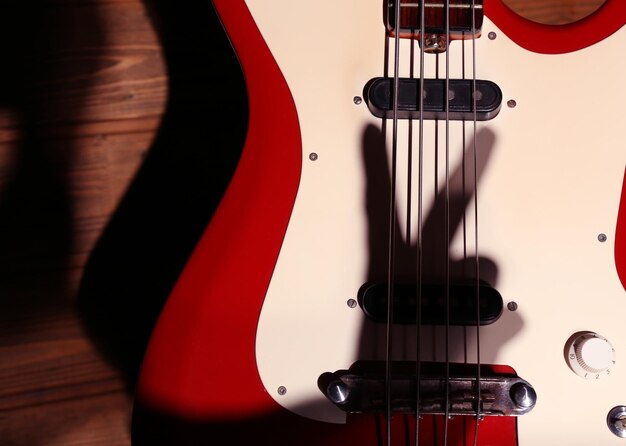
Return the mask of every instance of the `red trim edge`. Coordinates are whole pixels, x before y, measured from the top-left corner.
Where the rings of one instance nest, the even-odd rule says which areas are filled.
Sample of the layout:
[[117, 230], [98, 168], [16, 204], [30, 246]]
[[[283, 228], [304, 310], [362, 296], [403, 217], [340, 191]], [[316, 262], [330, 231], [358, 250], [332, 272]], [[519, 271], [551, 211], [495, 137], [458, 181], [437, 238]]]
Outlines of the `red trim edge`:
[[608, 0], [599, 10], [587, 17], [577, 22], [565, 25], [548, 25], [536, 23], [521, 17], [514, 12], [500, 0], [484, 0], [485, 13], [507, 36], [520, 46], [530, 51], [547, 54], [556, 54], [572, 52], [592, 45], [606, 38], [624, 26], [626, 22], [626, 0]]
[[626, 168], [625, 170], [623, 186], [618, 214], [615, 242], [615, 258], [617, 271], [625, 291], [626, 289]]
[[274, 408], [275, 404], [266, 393], [258, 376], [255, 357], [255, 338], [259, 315], [288, 223], [299, 183], [302, 159], [300, 131], [295, 105], [287, 85], [244, 2], [233, 0], [212, 0], [235, 49], [245, 76], [249, 102], [249, 121], [247, 138], [236, 172], [218, 208], [178, 281], [163, 310], [147, 350], [138, 387], [138, 398], [152, 406], [193, 418], [210, 417], [224, 419], [252, 416]]

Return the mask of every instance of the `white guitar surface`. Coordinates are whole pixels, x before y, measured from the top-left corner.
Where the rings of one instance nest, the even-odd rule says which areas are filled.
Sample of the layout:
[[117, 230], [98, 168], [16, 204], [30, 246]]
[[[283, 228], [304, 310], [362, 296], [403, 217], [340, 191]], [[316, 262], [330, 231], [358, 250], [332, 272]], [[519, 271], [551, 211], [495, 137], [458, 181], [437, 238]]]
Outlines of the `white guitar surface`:
[[[616, 273], [614, 257], [615, 227], [626, 162], [624, 117], [626, 58], [626, 31], [622, 29], [600, 43], [569, 54], [542, 55], [519, 48], [485, 16], [481, 38], [476, 40], [476, 77], [496, 83], [503, 91], [503, 106], [497, 118], [478, 124], [478, 251], [481, 258], [481, 277], [502, 294], [506, 308], [497, 322], [481, 329], [481, 362], [509, 365], [536, 389], [537, 406], [518, 423], [520, 445], [626, 445], [608, 430], [605, 418], [612, 407], [626, 404], [626, 337], [624, 333], [626, 293]], [[335, 423], [343, 422], [346, 416], [327, 401], [316, 385], [320, 373], [348, 368], [357, 359], [385, 359], [385, 329], [365, 320], [361, 307], [351, 308], [347, 303], [369, 279], [386, 280], [385, 259], [372, 257], [371, 239], [385, 247], [388, 228], [372, 223], [372, 214], [384, 221], [387, 210], [384, 188], [391, 152], [391, 121], [384, 139], [381, 135], [382, 121], [371, 114], [365, 102], [357, 103], [368, 80], [384, 75], [385, 35], [380, 0], [314, 1], [246, 0], [249, 7], [292, 92], [301, 125], [304, 165], [295, 207], [259, 321], [256, 350], [259, 373], [268, 392], [285, 408], [307, 417]], [[475, 256], [472, 145], [473, 123], [450, 122], [449, 143], [451, 194], [459, 193], [465, 152], [466, 222], [453, 228], [450, 250], [454, 275], [472, 275], [473, 267], [462, 258]], [[417, 123], [413, 124], [412, 208], [407, 216], [408, 123], [404, 120], [399, 128], [397, 197], [400, 247], [397, 268], [400, 278], [410, 278], [417, 232]], [[615, 350], [615, 364], [598, 379], [582, 379], [567, 365], [568, 340], [576, 332], [591, 331], [604, 336]], [[445, 183], [445, 122], [439, 122], [437, 155], [433, 121], [424, 125], [424, 220], [432, 223], [436, 181], [440, 193]], [[452, 329], [451, 361], [476, 363], [474, 330]], [[449, 51], [450, 78], [462, 78], [463, 45], [466, 77], [472, 77], [471, 42], [454, 41]], [[423, 328], [423, 360], [444, 361], [442, 329]], [[398, 327], [395, 359], [415, 359], [415, 328]], [[401, 76], [409, 77], [411, 41], [401, 40]], [[435, 78], [435, 56], [426, 54], [426, 78]], [[430, 230], [423, 233], [426, 245], [443, 235]], [[439, 56], [439, 76], [445, 76], [445, 53]], [[436, 275], [441, 270], [431, 264], [425, 266], [427, 275]], [[445, 256], [445, 245], [437, 255]]]

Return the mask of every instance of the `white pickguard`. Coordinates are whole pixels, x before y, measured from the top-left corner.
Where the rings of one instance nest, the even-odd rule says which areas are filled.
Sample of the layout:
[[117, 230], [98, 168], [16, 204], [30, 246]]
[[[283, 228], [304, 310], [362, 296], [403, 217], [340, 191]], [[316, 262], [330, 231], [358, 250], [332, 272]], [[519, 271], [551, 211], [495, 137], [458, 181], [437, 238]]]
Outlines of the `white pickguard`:
[[[519, 421], [520, 445], [565, 444], [569, 446], [625, 444], [606, 429], [606, 415], [612, 407], [626, 403], [626, 338], [623, 333], [626, 295], [615, 270], [614, 253], [615, 226], [626, 159], [624, 127], [626, 33], [623, 29], [593, 47], [563, 55], [540, 55], [518, 47], [486, 17], [481, 38], [477, 40], [477, 77], [498, 83], [504, 94], [503, 108], [495, 119], [478, 125], [480, 171], [478, 192], [479, 254], [496, 264], [497, 275], [485, 264], [480, 269], [505, 299], [518, 303], [517, 311], [506, 310], [496, 323], [481, 329], [481, 362], [511, 365], [539, 394], [536, 407]], [[346, 417], [329, 403], [316, 386], [322, 372], [346, 369], [357, 359], [384, 359], [385, 330], [366, 321], [361, 310], [345, 304], [371, 276], [370, 267], [384, 280], [384, 260], [370, 258], [367, 188], [384, 179], [385, 163], [378, 161], [381, 120], [372, 116], [364, 102], [356, 106], [352, 97], [360, 96], [368, 79], [384, 75], [385, 34], [380, 0], [348, 0], [338, 1], [246, 0], [249, 7], [292, 91], [301, 125], [303, 148], [303, 170], [295, 207], [260, 318], [256, 345], [259, 373], [268, 392], [284, 407], [305, 417], [340, 423]], [[565, 365], [564, 344], [575, 331], [592, 330], [608, 338], [616, 349], [617, 362], [610, 376], [592, 381], [579, 378]], [[426, 122], [424, 149], [424, 218], [429, 217], [435, 194], [434, 123]], [[399, 134], [398, 218], [400, 239], [406, 238], [407, 124], [403, 122]], [[470, 193], [465, 229], [455, 228], [450, 252], [457, 267], [465, 252], [474, 257], [474, 201]], [[450, 124], [450, 168], [453, 189], [457, 187], [464, 149], [461, 123]], [[471, 331], [454, 330], [453, 362], [476, 362], [475, 341]], [[425, 359], [443, 360], [441, 334], [427, 327], [424, 342]], [[414, 359], [414, 330], [400, 327], [394, 339], [405, 342], [396, 353], [397, 359]], [[450, 51], [450, 77], [461, 78], [461, 42], [454, 42]], [[438, 188], [444, 185], [445, 126], [439, 123]], [[402, 40], [401, 76], [409, 76], [410, 41]], [[412, 204], [410, 237], [405, 253], [416, 240], [417, 205]], [[466, 76], [472, 77], [470, 42], [465, 44]], [[426, 56], [426, 77], [434, 77], [435, 56]], [[413, 173], [417, 172], [417, 128], [414, 124]], [[386, 245], [387, 231], [382, 228], [373, 238]], [[466, 159], [467, 183], [471, 187], [472, 158]], [[401, 276], [413, 269], [412, 263], [397, 265]], [[472, 124], [466, 124], [466, 145], [472, 141]], [[413, 198], [417, 198], [417, 178], [412, 179]], [[445, 70], [445, 55], [440, 55], [440, 70]], [[388, 211], [385, 206], [373, 212], [385, 216]], [[510, 98], [518, 103], [514, 109], [505, 104]], [[598, 242], [599, 233], [607, 234], [607, 242]], [[277, 395], [279, 385], [287, 389], [286, 395]], [[485, 37], [492, 31], [498, 35], [494, 41]], [[389, 122], [387, 152], [391, 148]], [[319, 156], [314, 162], [308, 158], [313, 152]]]

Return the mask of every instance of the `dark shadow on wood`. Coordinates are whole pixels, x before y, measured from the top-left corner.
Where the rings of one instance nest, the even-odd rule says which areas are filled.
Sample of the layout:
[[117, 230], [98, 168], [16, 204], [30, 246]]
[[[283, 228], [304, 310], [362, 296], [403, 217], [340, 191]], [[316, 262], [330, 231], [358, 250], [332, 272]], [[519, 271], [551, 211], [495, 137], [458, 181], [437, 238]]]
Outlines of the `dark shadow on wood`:
[[158, 315], [187, 259], [214, 211], [228, 183], [239, 157], [245, 136], [247, 123], [247, 106], [243, 78], [236, 59], [209, 2], [176, 3], [164, 0], [145, 1], [164, 50], [168, 79], [169, 96], [163, 121], [145, 160], [93, 251], [86, 268], [79, 292], [79, 305], [86, 329], [109, 360], [123, 372], [128, 390], [132, 393], [145, 348]]
[[[10, 1], [0, 3], [0, 52], [2, 59], [0, 74], [0, 113], [14, 123], [16, 142], [10, 157], [14, 160], [2, 173], [6, 182], [0, 189], [0, 325], [6, 333], [27, 333], [33, 318], [48, 319], [58, 312], [67, 312], [72, 303], [68, 272], [71, 268], [69, 256], [72, 245], [72, 205], [69, 188], [70, 168], [78, 145], [70, 134], [59, 140], [53, 137], [58, 126], [80, 121], [94, 73], [100, 68], [100, 59], [96, 53], [102, 46], [103, 35], [99, 16], [95, 8], [87, 7], [81, 10], [81, 25], [79, 29], [68, 27], [67, 8], [48, 3], [34, 5], [27, 2]], [[68, 94], [73, 95], [71, 101], [64, 100]], [[81, 57], [88, 52], [91, 57]], [[88, 36], [81, 33], [88, 29]]]

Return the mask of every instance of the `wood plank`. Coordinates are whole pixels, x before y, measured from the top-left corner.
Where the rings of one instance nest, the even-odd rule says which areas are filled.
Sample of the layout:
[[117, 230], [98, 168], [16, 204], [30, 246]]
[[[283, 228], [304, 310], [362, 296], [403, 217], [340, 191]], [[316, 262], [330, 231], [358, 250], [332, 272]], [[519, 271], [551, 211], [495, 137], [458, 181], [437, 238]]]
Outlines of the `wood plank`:
[[[78, 127], [77, 132], [85, 135], [48, 140], [47, 149], [56, 154], [69, 150], [73, 151], [71, 166], [48, 166], [54, 171], [67, 170], [64, 181], [64, 195], [72, 217], [67, 223], [72, 234], [71, 246], [67, 248], [68, 262], [56, 267], [82, 267], [95, 242], [114, 210], [143, 159], [153, 137], [153, 132], [136, 129], [130, 132], [124, 125], [118, 134], [115, 123], [104, 123], [97, 125]], [[23, 240], [12, 250], [6, 248], [0, 256], [0, 265], [11, 266], [12, 274], [18, 274], [22, 271], [31, 272], [56, 266], [49, 263], [45, 252], [48, 233], [44, 228], [51, 220], [58, 219], [58, 209], [53, 207], [47, 211], [36, 207], [40, 200], [35, 197], [22, 197], [32, 201], [24, 207], [16, 205], [11, 212], [19, 219], [30, 221], [31, 231], [22, 235], [15, 233], [14, 237], [24, 237], [29, 240]], [[0, 150], [0, 160], [4, 159], [4, 165], [9, 164], [10, 151], [15, 150], [14, 144], [2, 144]], [[0, 184], [7, 188], [15, 172], [0, 170]], [[37, 170], [36, 165], [27, 169]], [[1, 150], [11, 146], [12, 150]], [[19, 229], [13, 226], [14, 233]], [[10, 223], [7, 229], [11, 230]]]
[[6, 412], [0, 412], [0, 433], [3, 446], [119, 446], [130, 445], [128, 422], [130, 415], [130, 398], [122, 392], [92, 395], [87, 398], [71, 399], [48, 405], [25, 407]]
[[83, 320], [76, 307], [76, 293], [86, 260], [151, 144], [162, 117], [167, 94], [167, 81], [161, 47], [145, 5], [139, 0], [45, 0], [35, 9], [21, 2], [0, 5], [4, 26], [0, 33], [4, 67], [0, 77], [0, 355], [0, 444], [5, 445], [128, 445], [131, 403], [125, 380], [84, 329]]

